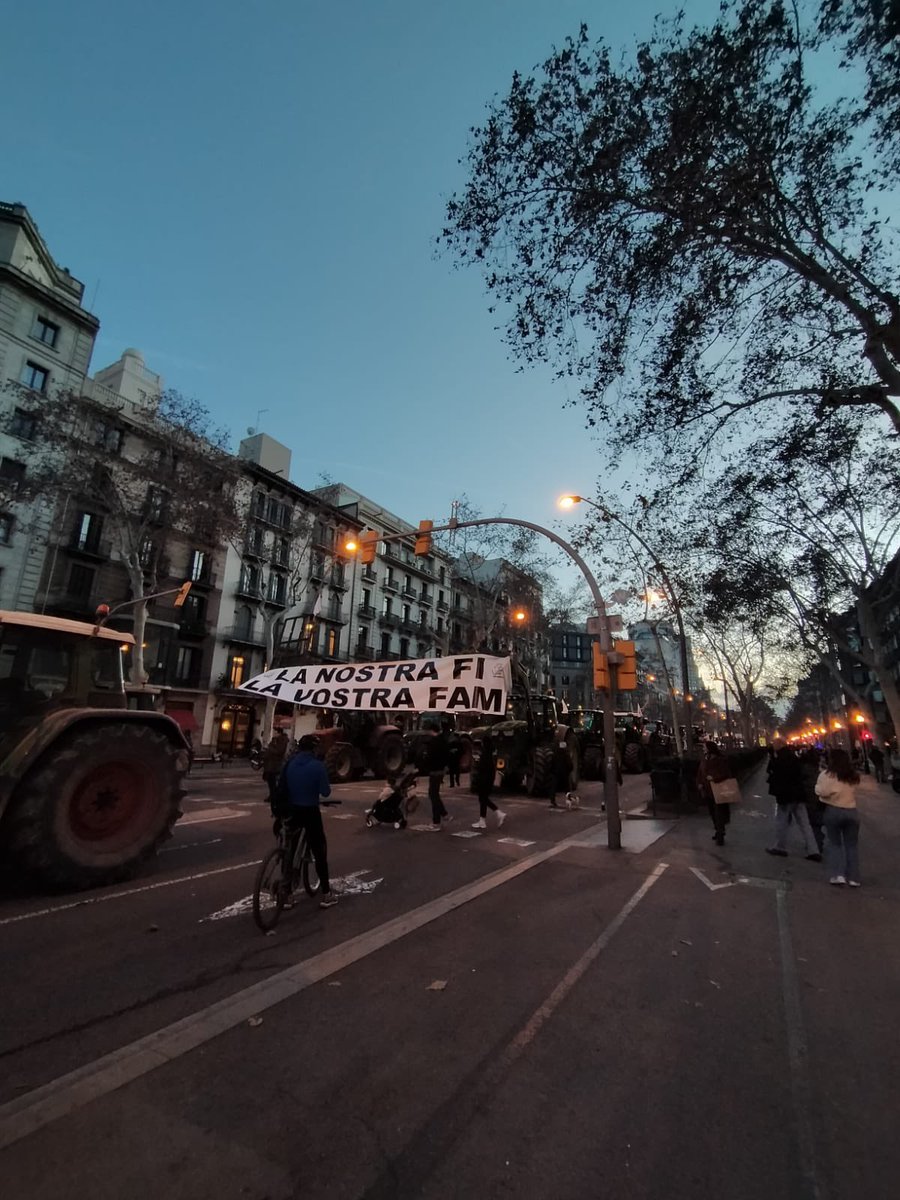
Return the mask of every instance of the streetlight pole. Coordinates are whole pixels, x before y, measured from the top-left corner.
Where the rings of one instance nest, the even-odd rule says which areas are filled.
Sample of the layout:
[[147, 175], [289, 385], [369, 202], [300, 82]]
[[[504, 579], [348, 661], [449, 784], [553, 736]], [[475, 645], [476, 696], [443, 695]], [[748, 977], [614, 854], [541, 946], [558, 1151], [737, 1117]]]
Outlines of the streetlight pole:
[[680, 664], [684, 702], [685, 724], [685, 752], [690, 753], [693, 748], [692, 709], [686, 639], [681, 609], [677, 596], [665, 569], [655, 553], [640, 533], [622, 518], [602, 505], [585, 497], [573, 494], [561, 497], [560, 504], [564, 508], [582, 502], [594, 508], [608, 520], [617, 524], [647, 552], [655, 569], [659, 573], [678, 625], [680, 654]]
[[[502, 524], [528, 529], [550, 539], [568, 555], [580, 570], [590, 590], [597, 613], [599, 634], [598, 639], [601, 651], [606, 654], [610, 663], [616, 665], [622, 658], [614, 648], [606, 606], [598, 585], [588, 566], [572, 545], [551, 530], [527, 521], [503, 517], [494, 517], [463, 521], [452, 518], [445, 526], [433, 526], [429, 532], [438, 533], [479, 526]], [[619, 806], [617, 770], [615, 751], [615, 719], [613, 710], [614, 698], [611, 689], [603, 689], [605, 778], [604, 793], [607, 821], [607, 844], [609, 849], [621, 849], [621, 818]], [[405, 535], [391, 535], [392, 540]]]

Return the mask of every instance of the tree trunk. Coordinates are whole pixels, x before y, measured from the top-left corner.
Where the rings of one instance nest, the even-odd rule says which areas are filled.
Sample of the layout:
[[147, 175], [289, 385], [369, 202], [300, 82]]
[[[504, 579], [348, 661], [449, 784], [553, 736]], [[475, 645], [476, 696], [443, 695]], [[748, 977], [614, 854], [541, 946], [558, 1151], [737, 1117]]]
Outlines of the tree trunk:
[[135, 603], [133, 607], [133, 632], [135, 643], [132, 652], [130, 680], [132, 684], [142, 686], [146, 684], [148, 677], [145, 667], [144, 647], [147, 616], [147, 603], [143, 600], [144, 590], [143, 570], [139, 567], [135, 569], [129, 565], [129, 578]]

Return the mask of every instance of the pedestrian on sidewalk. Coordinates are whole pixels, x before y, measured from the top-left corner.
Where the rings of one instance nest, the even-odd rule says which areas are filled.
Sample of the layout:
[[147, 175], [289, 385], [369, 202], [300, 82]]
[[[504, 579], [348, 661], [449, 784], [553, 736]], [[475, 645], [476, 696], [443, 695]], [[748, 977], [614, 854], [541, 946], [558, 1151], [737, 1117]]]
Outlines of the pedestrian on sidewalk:
[[435, 732], [434, 736], [428, 739], [424, 747], [423, 756], [429, 780], [429, 796], [432, 812], [432, 830], [439, 831], [442, 827], [442, 823], [450, 823], [453, 819], [448, 812], [441, 798], [441, 787], [448, 760], [448, 740], [446, 730], [441, 728]]
[[697, 774], [698, 789], [705, 800], [714, 826], [713, 839], [717, 845], [724, 845], [726, 827], [730, 822], [731, 805], [726, 803], [717, 803], [711, 784], [721, 782], [734, 776], [726, 757], [717, 743], [709, 740], [705, 744], [705, 757], [701, 760]]
[[874, 769], [874, 773], [876, 782], [881, 783], [885, 782], [885, 773], [884, 769], [885, 757], [883, 749], [877, 743], [873, 743], [869, 751], [869, 758]]
[[800, 758], [803, 783], [803, 798], [812, 831], [820, 854], [824, 851], [824, 831], [823, 826], [824, 806], [815, 791], [821, 767], [821, 759], [819, 751], [814, 747], [809, 747], [801, 753]]
[[496, 771], [494, 742], [489, 733], [482, 740], [479, 756], [473, 765], [470, 777], [472, 787], [478, 799], [480, 816], [471, 828], [478, 830], [487, 829], [487, 813], [489, 809], [496, 813], [498, 830], [502, 826], [506, 818], [506, 813], [499, 809], [491, 798]]
[[270, 805], [274, 805], [276, 787], [284, 762], [288, 747], [288, 736], [283, 730], [279, 730], [272, 737], [263, 753], [262, 760], [262, 770], [263, 778], [268, 787]]
[[785, 744], [780, 747], [776, 753], [769, 778], [769, 791], [776, 799], [776, 845], [767, 848], [767, 853], [781, 857], [787, 856], [787, 841], [789, 826], [793, 822], [803, 837], [806, 857], [811, 861], [821, 862], [822, 858], [807, 813], [804, 797], [802, 764], [791, 746]]
[[859, 818], [856, 800], [856, 788], [860, 778], [845, 750], [837, 748], [830, 751], [828, 766], [820, 775], [816, 785], [816, 792], [825, 805], [824, 826], [828, 843], [827, 852], [831, 885], [839, 886], [848, 883], [851, 887], [861, 887], [858, 854]]

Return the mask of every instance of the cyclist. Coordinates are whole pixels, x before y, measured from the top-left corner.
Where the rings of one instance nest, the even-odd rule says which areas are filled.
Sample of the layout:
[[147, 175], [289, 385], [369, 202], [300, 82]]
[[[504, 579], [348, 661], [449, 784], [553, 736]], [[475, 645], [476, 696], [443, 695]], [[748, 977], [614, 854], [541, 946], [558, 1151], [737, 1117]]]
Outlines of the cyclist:
[[320, 908], [330, 908], [338, 902], [338, 898], [330, 888], [327, 857], [327, 844], [320, 807], [320, 799], [329, 797], [331, 790], [326, 769], [315, 753], [319, 743], [314, 735], [305, 735], [299, 741], [298, 752], [287, 761], [283, 770], [279, 790], [287, 808], [290, 826], [293, 831], [305, 830], [321, 885]]

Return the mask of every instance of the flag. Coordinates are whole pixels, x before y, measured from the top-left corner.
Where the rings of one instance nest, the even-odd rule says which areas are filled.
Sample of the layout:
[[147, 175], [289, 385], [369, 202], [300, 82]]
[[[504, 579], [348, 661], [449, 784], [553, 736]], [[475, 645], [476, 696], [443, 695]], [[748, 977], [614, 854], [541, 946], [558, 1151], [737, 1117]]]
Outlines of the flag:
[[311, 615], [314, 617], [318, 617], [322, 607], [323, 592], [321, 589], [318, 593], [312, 609]]

